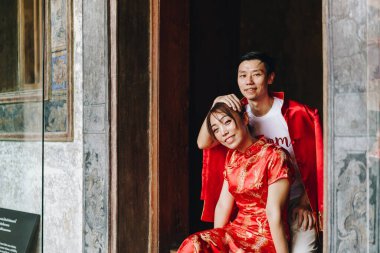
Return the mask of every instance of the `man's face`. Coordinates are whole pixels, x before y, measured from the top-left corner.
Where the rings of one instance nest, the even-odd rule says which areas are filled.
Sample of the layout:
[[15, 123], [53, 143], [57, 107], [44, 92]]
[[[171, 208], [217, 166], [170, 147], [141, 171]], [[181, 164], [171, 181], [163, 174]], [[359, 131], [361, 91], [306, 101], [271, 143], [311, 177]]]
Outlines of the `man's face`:
[[237, 81], [241, 92], [243, 96], [247, 98], [248, 100], [252, 100], [256, 101], [263, 97], [268, 96], [268, 85], [271, 84], [274, 78], [274, 73], [271, 73], [269, 76], [267, 75], [264, 63], [259, 60], [248, 60], [240, 63], [238, 70], [238, 76]]

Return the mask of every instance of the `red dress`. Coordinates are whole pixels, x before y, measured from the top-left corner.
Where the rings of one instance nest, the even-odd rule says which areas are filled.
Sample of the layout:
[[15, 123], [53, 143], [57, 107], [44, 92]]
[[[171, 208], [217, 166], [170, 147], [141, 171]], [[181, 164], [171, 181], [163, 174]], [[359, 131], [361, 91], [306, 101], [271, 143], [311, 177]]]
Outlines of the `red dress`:
[[[230, 150], [227, 155], [224, 173], [224, 178], [229, 182], [229, 191], [233, 195], [239, 211], [235, 220], [226, 225], [222, 228], [211, 229], [196, 233], [185, 239], [178, 251], [179, 253], [202, 252], [232, 252], [236, 253], [249, 252], [276, 252], [270, 232], [270, 228], [266, 215], [266, 206], [268, 191], [268, 186], [280, 179], [286, 178], [290, 180], [292, 173], [288, 157], [284, 150], [274, 145], [267, 142], [264, 137], [252, 144], [244, 153], [234, 150]], [[287, 232], [286, 217], [286, 213], [283, 218], [285, 230]]]

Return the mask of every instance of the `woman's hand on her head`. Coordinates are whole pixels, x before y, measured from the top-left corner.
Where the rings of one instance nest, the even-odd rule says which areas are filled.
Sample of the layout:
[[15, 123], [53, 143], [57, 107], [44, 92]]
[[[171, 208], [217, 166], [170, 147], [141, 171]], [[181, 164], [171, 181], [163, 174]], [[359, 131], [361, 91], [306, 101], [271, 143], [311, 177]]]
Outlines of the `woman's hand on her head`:
[[214, 101], [212, 106], [213, 106], [217, 103], [221, 102], [226, 104], [231, 108], [236, 111], [238, 111], [240, 112], [242, 108], [239, 98], [234, 94], [227, 94], [229, 95], [225, 95], [216, 97]]

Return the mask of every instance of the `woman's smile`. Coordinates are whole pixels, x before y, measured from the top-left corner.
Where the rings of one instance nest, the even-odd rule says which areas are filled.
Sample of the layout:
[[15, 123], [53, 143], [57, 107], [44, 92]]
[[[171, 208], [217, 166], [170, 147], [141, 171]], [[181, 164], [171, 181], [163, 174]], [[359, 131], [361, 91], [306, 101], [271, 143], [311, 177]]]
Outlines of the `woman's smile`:
[[232, 136], [227, 137], [224, 142], [228, 144], [230, 144], [234, 142], [234, 135], [230, 135]]

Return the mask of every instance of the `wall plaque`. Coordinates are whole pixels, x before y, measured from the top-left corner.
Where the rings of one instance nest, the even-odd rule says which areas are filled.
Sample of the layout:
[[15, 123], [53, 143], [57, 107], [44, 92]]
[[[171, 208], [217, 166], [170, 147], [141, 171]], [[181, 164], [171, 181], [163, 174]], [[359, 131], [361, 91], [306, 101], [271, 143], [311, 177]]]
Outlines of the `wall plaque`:
[[37, 239], [36, 234], [37, 228], [39, 224], [40, 215], [7, 209], [0, 208], [0, 253], [26, 253], [31, 252], [33, 246], [34, 246]]

